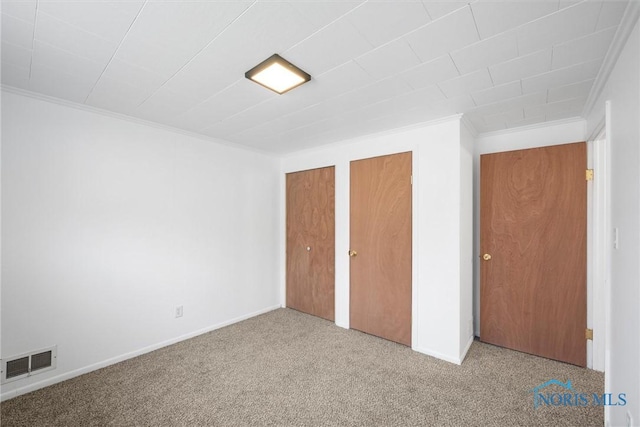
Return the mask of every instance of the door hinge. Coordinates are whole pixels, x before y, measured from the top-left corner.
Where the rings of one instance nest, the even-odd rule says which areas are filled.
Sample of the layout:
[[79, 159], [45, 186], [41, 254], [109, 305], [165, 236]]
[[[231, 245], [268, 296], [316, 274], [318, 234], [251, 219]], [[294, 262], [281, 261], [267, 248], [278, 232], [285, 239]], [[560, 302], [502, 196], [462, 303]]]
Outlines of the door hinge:
[[586, 172], [586, 180], [588, 181], [592, 181], [594, 176], [594, 173], [593, 169], [587, 169]]
[[410, 176], [410, 182], [412, 186], [413, 184], [413, 175]]
[[593, 329], [591, 329], [587, 328], [585, 331], [585, 338], [588, 340], [593, 340]]

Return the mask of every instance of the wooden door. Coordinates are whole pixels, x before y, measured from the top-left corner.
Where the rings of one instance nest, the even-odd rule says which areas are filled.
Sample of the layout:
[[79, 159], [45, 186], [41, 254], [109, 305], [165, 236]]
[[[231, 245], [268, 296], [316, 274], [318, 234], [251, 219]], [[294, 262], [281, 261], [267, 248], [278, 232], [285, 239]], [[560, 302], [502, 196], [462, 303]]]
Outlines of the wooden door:
[[358, 254], [350, 259], [350, 327], [355, 329], [406, 345], [411, 346], [412, 226], [412, 200], [411, 191], [412, 153], [408, 152], [351, 162], [350, 225], [350, 247]]
[[286, 174], [286, 272], [286, 305], [291, 308], [333, 321], [335, 303], [334, 290], [335, 276], [334, 272], [335, 258], [335, 231], [334, 210], [335, 190], [334, 167], [324, 168]]
[[[491, 154], [481, 156], [481, 287], [480, 292], [481, 314], [481, 341], [581, 366], [586, 366], [586, 265], [587, 189], [585, 175], [587, 161], [585, 142], [565, 145]], [[483, 259], [484, 254], [490, 255], [491, 259]]]

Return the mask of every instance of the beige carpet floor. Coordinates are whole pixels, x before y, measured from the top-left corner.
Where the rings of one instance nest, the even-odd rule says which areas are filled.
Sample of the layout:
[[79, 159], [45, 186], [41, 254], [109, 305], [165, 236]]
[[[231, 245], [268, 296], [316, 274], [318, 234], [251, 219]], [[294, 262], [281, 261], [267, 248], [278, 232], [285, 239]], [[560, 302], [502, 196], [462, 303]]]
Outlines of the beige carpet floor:
[[406, 347], [358, 332], [337, 327], [333, 323], [288, 309], [280, 309], [40, 390], [2, 402], [0, 420], [2, 427], [19, 426], [316, 426], [420, 426], [443, 425], [478, 426], [603, 426], [602, 407], [534, 407], [531, 389], [550, 379], [571, 380], [576, 392], [603, 393], [603, 375], [597, 372], [476, 342], [472, 346], [463, 364], [458, 366], [413, 351]]

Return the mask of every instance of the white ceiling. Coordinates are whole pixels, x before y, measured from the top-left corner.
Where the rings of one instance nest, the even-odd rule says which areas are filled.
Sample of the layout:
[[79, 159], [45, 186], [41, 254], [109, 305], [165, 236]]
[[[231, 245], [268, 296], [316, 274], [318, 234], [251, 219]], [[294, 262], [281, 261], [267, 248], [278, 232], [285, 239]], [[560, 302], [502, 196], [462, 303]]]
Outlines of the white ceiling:
[[[360, 135], [463, 113], [480, 133], [573, 117], [580, 115], [628, 2], [611, 0], [463, 1], [334, 1], [166, 1], [96, 1], [2, 0], [2, 84], [152, 121], [255, 148], [278, 153], [289, 152]], [[244, 78], [244, 72], [274, 53], [278, 53], [313, 76], [311, 82], [280, 96]]]

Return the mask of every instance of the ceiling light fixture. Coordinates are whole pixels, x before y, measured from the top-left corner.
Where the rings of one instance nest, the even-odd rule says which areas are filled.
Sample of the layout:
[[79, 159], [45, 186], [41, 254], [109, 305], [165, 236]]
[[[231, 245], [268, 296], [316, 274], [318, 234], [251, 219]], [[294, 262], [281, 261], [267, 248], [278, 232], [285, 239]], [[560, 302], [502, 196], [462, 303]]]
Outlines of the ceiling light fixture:
[[307, 73], [285, 60], [277, 54], [275, 54], [245, 73], [245, 77], [279, 94], [282, 94], [311, 80], [311, 76]]

